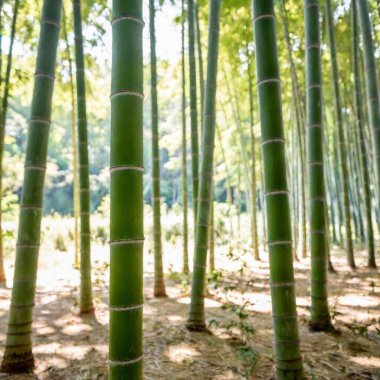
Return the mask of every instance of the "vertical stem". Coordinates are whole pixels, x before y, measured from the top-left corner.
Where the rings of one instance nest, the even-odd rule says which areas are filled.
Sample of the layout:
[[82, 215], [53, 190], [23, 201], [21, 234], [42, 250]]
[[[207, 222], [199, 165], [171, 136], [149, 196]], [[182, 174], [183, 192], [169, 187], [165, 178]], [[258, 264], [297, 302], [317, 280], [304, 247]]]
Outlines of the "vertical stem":
[[188, 250], [188, 204], [187, 181], [187, 140], [186, 105], [186, 75], [185, 52], [185, 11], [184, 0], [182, 0], [182, 18], [181, 27], [182, 49], [182, 196], [183, 218], [183, 273], [189, 273]]
[[80, 295], [80, 314], [93, 313], [94, 310], [92, 298], [91, 265], [91, 244], [90, 221], [90, 195], [89, 172], [88, 142], [87, 133], [86, 93], [85, 76], [85, 68], [83, 46], [82, 21], [81, 10], [81, 0], [73, 0], [74, 22], [75, 41], [77, 94], [77, 112], [79, 163], [80, 225], [80, 272], [81, 276]]
[[143, 245], [144, 241], [143, 214], [143, 60], [142, 48], [143, 32], [142, 0], [113, 0], [113, 15], [112, 28], [113, 32], [112, 61], [111, 118], [111, 161], [110, 166], [111, 178], [110, 247], [111, 251], [110, 270], [109, 308], [110, 312], [109, 329], [109, 380], [125, 379], [142, 380], [143, 376], [142, 318], [143, 314]]
[[212, 193], [211, 205], [210, 210], [210, 220], [209, 225], [210, 223], [209, 230], [209, 271], [211, 272], [215, 271], [215, 239], [214, 218], [214, 197]]
[[272, 313], [274, 333], [277, 378], [281, 380], [290, 379], [304, 379], [300, 350], [296, 306], [295, 287], [293, 266], [291, 221], [288, 185], [287, 181], [284, 132], [282, 114], [281, 83], [279, 75], [278, 49], [277, 45], [276, 22], [273, 0], [253, 0], [253, 20], [256, 51], [256, 65], [261, 126], [261, 138], [264, 169], [266, 208], [268, 219], [268, 241], [270, 265], [270, 276], [272, 303]]
[[219, 28], [221, 0], [210, 0], [209, 31], [209, 37], [207, 67], [207, 78], [205, 92], [204, 129], [202, 139], [202, 151], [199, 206], [197, 217], [194, 256], [194, 265], [192, 281], [191, 301], [187, 325], [189, 330], [203, 331], [206, 327], [205, 322], [204, 298], [207, 258], [207, 251], [209, 232], [210, 213], [212, 197], [213, 158], [214, 154], [215, 126], [216, 93], [219, 38]]
[[189, 62], [190, 95], [190, 108], [191, 130], [191, 141], [192, 163], [193, 192], [194, 223], [197, 219], [198, 200], [199, 182], [199, 153], [198, 130], [197, 94], [196, 66], [195, 55], [194, 17], [194, 0], [188, 0], [188, 10], [187, 8], [188, 18]]
[[160, 191], [160, 162], [159, 141], [158, 118], [157, 80], [156, 36], [155, 33], [155, 7], [154, 0], [149, 0], [150, 30], [150, 42], [151, 64], [151, 114], [152, 136], [152, 174], [153, 214], [154, 252], [154, 293], [155, 297], [166, 297], [163, 271], [161, 229], [161, 208], [160, 204], [161, 200]]
[[354, 270], [356, 267], [354, 257], [352, 237], [349, 195], [347, 159], [343, 120], [342, 115], [342, 105], [340, 93], [338, 64], [337, 61], [335, 39], [333, 19], [333, 15], [331, 7], [331, 0], [325, 0], [327, 24], [327, 29], [330, 46], [331, 61], [335, 104], [337, 129], [339, 158], [341, 169], [343, 193], [344, 215], [346, 234], [346, 238], [347, 258], [349, 266]]
[[71, 55], [71, 51], [68, 39], [66, 23], [66, 16], [64, 11], [63, 13], [63, 31], [66, 44], [67, 57], [69, 65], [70, 88], [71, 102], [71, 129], [72, 133], [73, 169], [73, 199], [74, 221], [74, 265], [79, 267], [79, 241], [78, 232], [79, 208], [79, 192], [78, 169], [78, 158], [77, 139], [76, 122], [75, 99], [75, 86], [73, 76], [73, 64]]
[[307, 233], [306, 210], [306, 169], [305, 160], [304, 137], [304, 130], [302, 129], [305, 124], [304, 106], [301, 98], [299, 84], [292, 53], [293, 46], [292, 48], [290, 41], [286, 11], [284, 3], [284, 0], [279, 0], [280, 4], [280, 14], [284, 30], [286, 44], [287, 48], [288, 58], [290, 65], [292, 81], [292, 91], [294, 99], [293, 99], [296, 109], [296, 114], [297, 136], [298, 146], [301, 168], [301, 210], [302, 246], [302, 256], [303, 258], [307, 257]]
[[[5, 285], [6, 281], [4, 266], [3, 232], [2, 229], [2, 210], [3, 188], [3, 163], [4, 155], [5, 133], [10, 86], [10, 81], [13, 57], [13, 49], [15, 37], [17, 19], [20, 1], [16, 0], [14, 6], [11, 30], [9, 50], [4, 84], [4, 90], [0, 113], [0, 285]], [[2, 14], [2, 3], [1, 1], [0, 12]], [[1, 76], [1, 67], [0, 69], [0, 78]], [[1, 48], [0, 50], [0, 56], [1, 54]], [[0, 87], [0, 93], [1, 91], [1, 85]], [[1, 22], [0, 27], [1, 29]]]
[[318, 331], [323, 331], [331, 329], [330, 317], [328, 307], [327, 280], [327, 263], [328, 259], [327, 242], [327, 224], [325, 208], [326, 203], [324, 172], [323, 124], [322, 101], [322, 82], [320, 40], [320, 4], [319, 0], [304, 0], [305, 10], [306, 50], [306, 65], [307, 115], [308, 162], [309, 168], [309, 194], [310, 228], [311, 268], [311, 312], [310, 329]]
[[33, 321], [33, 315], [40, 240], [40, 232], [43, 204], [43, 196], [51, 113], [57, 50], [59, 34], [62, 4], [62, 0], [44, 0], [43, 7], [40, 34], [37, 55], [33, 97], [30, 114], [27, 148], [25, 161], [23, 190], [20, 209], [18, 235], [16, 249], [16, 258], [5, 348], [3, 359], [1, 366], [2, 372], [30, 372], [34, 366], [34, 361], [32, 350], [31, 326]]
[[228, 214], [230, 221], [230, 235], [233, 236], [233, 217], [231, 208], [233, 201], [232, 193], [232, 189], [231, 176], [228, 163], [226, 157], [221, 134], [220, 128], [217, 124], [216, 127], [216, 132], [221, 152], [225, 166], [226, 171], [226, 175], [227, 189], [226, 188], [227, 196], [228, 210]]
[[[372, 131], [372, 136], [374, 148], [375, 166], [375, 173], [377, 195], [379, 194], [380, 184], [380, 108], [379, 93], [377, 73], [373, 42], [372, 33], [367, 0], [362, 0], [360, 1], [355, 1], [357, 7], [362, 34], [363, 42], [365, 79], [367, 95], [368, 112], [370, 124]], [[368, 265], [371, 266], [375, 265], [375, 262], [369, 257]], [[360, 98], [360, 93], [356, 96]], [[380, 197], [376, 197], [378, 202]], [[367, 223], [368, 221], [368, 214], [367, 216]], [[379, 210], [379, 204], [377, 208]], [[364, 141], [360, 143], [363, 144]]]
[[195, 4], [195, 13], [194, 11], [196, 33], [197, 43], [198, 62], [199, 76], [199, 80], [201, 100], [201, 131], [203, 131], [204, 117], [204, 79], [203, 60], [201, 40], [201, 35], [199, 19], [199, 8], [198, 1], [196, 1]]
[[257, 205], [256, 200], [257, 200], [256, 177], [256, 144], [254, 132], [254, 121], [253, 98], [253, 90], [252, 88], [253, 84], [251, 68], [251, 60], [247, 47], [248, 65], [248, 76], [249, 98], [250, 120], [250, 128], [251, 150], [252, 159], [251, 168], [251, 203], [252, 225], [252, 235], [254, 255], [255, 260], [260, 260], [258, 241], [257, 216]]
[[361, 86], [359, 60], [359, 35], [357, 17], [357, 13], [356, 0], [354, 0], [351, 7], [352, 17], [352, 38], [353, 60], [354, 86], [354, 92], [356, 121], [359, 134], [360, 167], [362, 173], [364, 193], [364, 202], [366, 219], [366, 223], [368, 259], [368, 267], [376, 268], [375, 253], [375, 247], [373, 230], [372, 213], [370, 189], [370, 183], [368, 167], [367, 147], [366, 147], [364, 126], [363, 119], [363, 109], [361, 93]]

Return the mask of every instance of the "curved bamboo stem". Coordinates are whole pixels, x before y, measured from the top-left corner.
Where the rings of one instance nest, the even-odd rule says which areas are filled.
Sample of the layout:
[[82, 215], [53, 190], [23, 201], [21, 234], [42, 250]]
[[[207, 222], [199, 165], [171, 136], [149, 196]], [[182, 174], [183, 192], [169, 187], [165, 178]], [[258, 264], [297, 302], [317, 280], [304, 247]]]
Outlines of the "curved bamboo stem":
[[1, 366], [2, 372], [30, 372], [34, 366], [34, 360], [32, 352], [31, 326], [33, 321], [33, 314], [40, 239], [40, 231], [43, 203], [43, 194], [51, 113], [55, 68], [61, 16], [62, 0], [44, 0], [41, 23], [41, 28], [38, 47], [36, 68], [33, 97], [30, 114], [27, 148], [25, 162], [23, 189], [20, 209], [15, 268], [4, 357]]

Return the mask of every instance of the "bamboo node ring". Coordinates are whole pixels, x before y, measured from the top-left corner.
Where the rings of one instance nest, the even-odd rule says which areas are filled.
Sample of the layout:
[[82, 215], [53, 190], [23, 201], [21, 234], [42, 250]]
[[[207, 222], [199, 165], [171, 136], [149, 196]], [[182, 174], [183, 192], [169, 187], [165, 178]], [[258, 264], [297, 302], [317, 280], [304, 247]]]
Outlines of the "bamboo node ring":
[[126, 366], [137, 363], [141, 361], [142, 361], [144, 355], [142, 353], [142, 355], [134, 359], [123, 361], [119, 361], [109, 360], [109, 365], [112, 366]]

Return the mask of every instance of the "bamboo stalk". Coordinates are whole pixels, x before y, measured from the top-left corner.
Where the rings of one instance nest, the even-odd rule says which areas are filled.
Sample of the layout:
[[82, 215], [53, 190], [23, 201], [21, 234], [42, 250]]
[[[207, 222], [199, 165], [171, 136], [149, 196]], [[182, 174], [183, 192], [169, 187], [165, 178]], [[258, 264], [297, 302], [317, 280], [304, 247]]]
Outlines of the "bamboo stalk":
[[284, 132], [282, 116], [281, 83], [279, 76], [279, 69], [277, 45], [276, 22], [273, 0], [253, 0], [253, 19], [255, 43], [257, 81], [261, 127], [261, 141], [264, 169], [266, 208], [268, 223], [268, 239], [272, 304], [272, 313], [275, 344], [276, 370], [278, 379], [304, 379], [298, 332], [292, 252], [292, 239], [289, 194], [287, 181]]
[[217, 69], [219, 38], [219, 28], [221, 0], [210, 0], [209, 31], [208, 57], [207, 60], [207, 78], [205, 90], [204, 128], [202, 142], [202, 152], [199, 200], [199, 207], [197, 217], [194, 256], [194, 264], [192, 280], [191, 300], [189, 314], [187, 324], [187, 328], [192, 331], [204, 331], [206, 327], [205, 322], [204, 299], [206, 272], [210, 214], [212, 195], [213, 162], [214, 154], [215, 126], [216, 91], [217, 79]]
[[113, 0], [113, 19], [112, 23], [113, 45], [111, 104], [111, 188], [110, 233], [110, 278], [109, 301], [110, 314], [109, 325], [109, 380], [127, 379], [141, 380], [143, 375], [142, 319], [143, 315], [143, 245], [144, 241], [143, 228], [143, 66], [142, 44], [143, 32], [142, 0]]
[[189, 272], [188, 243], [188, 203], [187, 180], [187, 134], [186, 111], [186, 75], [185, 52], [185, 9], [184, 0], [182, 0], [182, 20], [181, 24], [182, 52], [182, 196], [183, 218], [183, 273], [188, 274]]
[[31, 372], [34, 366], [34, 360], [32, 352], [32, 330], [33, 314], [40, 239], [40, 231], [43, 203], [43, 194], [51, 113], [55, 68], [61, 16], [62, 0], [44, 0], [41, 23], [41, 28], [38, 47], [33, 97], [30, 114], [28, 138], [25, 162], [23, 190], [20, 209], [15, 268], [4, 355], [1, 366], [2, 372]]
[[[15, 0], [13, 11], [13, 15], [11, 29], [10, 41], [6, 71], [4, 82], [4, 90], [1, 104], [0, 115], [0, 286], [5, 286], [6, 282], [6, 278], [4, 268], [4, 254], [3, 241], [2, 218], [3, 183], [4, 171], [3, 165], [4, 155], [5, 134], [8, 105], [10, 89], [10, 82], [13, 57], [13, 51], [18, 13], [20, 2], [19, 0]], [[0, 14], [2, 11], [2, 2], [0, 8]], [[0, 93], [1, 91], [1, 81], [0, 79]], [[0, 77], [2, 76], [0, 67]], [[0, 50], [0, 56], [1, 54], [1, 48]], [[1, 29], [1, 22], [0, 27]]]
[[162, 250], [161, 211], [160, 169], [159, 133], [158, 124], [158, 107], [157, 84], [157, 69], [156, 46], [155, 23], [155, 7], [154, 0], [149, 0], [150, 30], [150, 45], [151, 67], [151, 116], [152, 138], [152, 191], [153, 213], [154, 253], [154, 297], [166, 297], [166, 293], [164, 280]]

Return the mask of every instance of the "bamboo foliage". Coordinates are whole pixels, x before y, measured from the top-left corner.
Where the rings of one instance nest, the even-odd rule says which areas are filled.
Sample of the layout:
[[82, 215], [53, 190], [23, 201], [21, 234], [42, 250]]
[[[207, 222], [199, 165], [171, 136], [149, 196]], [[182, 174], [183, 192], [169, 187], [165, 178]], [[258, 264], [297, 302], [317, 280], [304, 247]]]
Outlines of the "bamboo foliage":
[[306, 100], [307, 114], [307, 149], [309, 172], [309, 194], [311, 269], [311, 315], [310, 326], [311, 330], [323, 331], [331, 328], [327, 297], [327, 262], [328, 258], [327, 247], [327, 224], [325, 208], [326, 204], [324, 173], [323, 128], [322, 101], [322, 82], [320, 40], [320, 25], [319, 21], [320, 13], [319, 1], [311, 0], [304, 0], [305, 12], [306, 52], [306, 88], [307, 96]]
[[292, 257], [292, 240], [289, 195], [286, 172], [285, 143], [282, 116], [281, 93], [277, 47], [276, 24], [273, 0], [253, 0], [253, 21], [256, 50], [256, 63], [261, 129], [261, 138], [264, 172], [266, 207], [268, 230], [268, 239], [272, 304], [272, 313], [274, 333], [277, 379], [304, 379], [299, 340], [295, 296], [295, 287]]
[[89, 175], [88, 143], [87, 132], [86, 96], [85, 77], [85, 70], [83, 46], [81, 11], [81, 0], [73, 0], [75, 42], [76, 64], [77, 111], [79, 167], [79, 183], [80, 217], [80, 271], [81, 275], [80, 296], [80, 313], [84, 314], [93, 313], [91, 273], [91, 244], [90, 221], [90, 198]]
[[110, 222], [110, 273], [109, 308], [110, 312], [109, 329], [109, 380], [130, 379], [136, 380], [142, 379], [142, 359], [143, 355], [142, 340], [143, 273], [143, 135], [143, 68], [142, 39], [144, 23], [142, 17], [142, 0], [113, 0], [113, 19], [112, 23], [113, 37], [112, 53], [111, 108], [111, 199]]
[[207, 61], [207, 77], [205, 89], [204, 123], [202, 141], [202, 153], [200, 183], [199, 200], [199, 207], [197, 215], [194, 255], [194, 264], [192, 280], [191, 301], [187, 324], [188, 330], [201, 331], [205, 329], [204, 297], [207, 261], [207, 254], [209, 235], [209, 228], [213, 183], [212, 179], [213, 173], [214, 143], [215, 137], [215, 117], [216, 99], [217, 69], [219, 38], [219, 29], [221, 0], [210, 0], [209, 29], [208, 54]]
[[151, 108], [152, 138], [152, 168], [153, 166], [152, 181], [153, 210], [154, 250], [154, 295], [157, 297], [166, 297], [163, 269], [162, 254], [161, 227], [161, 215], [160, 180], [160, 165], [159, 142], [158, 117], [157, 83], [157, 70], [155, 24], [155, 7], [154, 0], [149, 0], [150, 28], [150, 41], [151, 63], [151, 97], [152, 101]]
[[345, 138], [342, 111], [342, 104], [340, 92], [338, 64], [337, 59], [336, 52], [334, 28], [333, 17], [331, 6], [331, 0], [325, 0], [327, 24], [327, 33], [329, 39], [333, 81], [334, 97], [336, 113], [336, 119], [338, 143], [339, 162], [340, 162], [342, 180], [344, 215], [346, 238], [347, 259], [349, 265], [352, 269], [356, 268], [354, 257], [351, 226], [351, 214], [350, 210], [348, 177], [347, 158]]
[[43, 194], [47, 155], [48, 139], [49, 135], [54, 78], [62, 5], [62, 0], [44, 0], [42, 13], [41, 26], [38, 48], [33, 97], [31, 106], [24, 174], [23, 190], [20, 209], [15, 268], [4, 357], [0, 369], [5, 372], [30, 372], [34, 366], [34, 361], [32, 352], [31, 327], [33, 319], [33, 311], [40, 239], [40, 231], [43, 203]]

